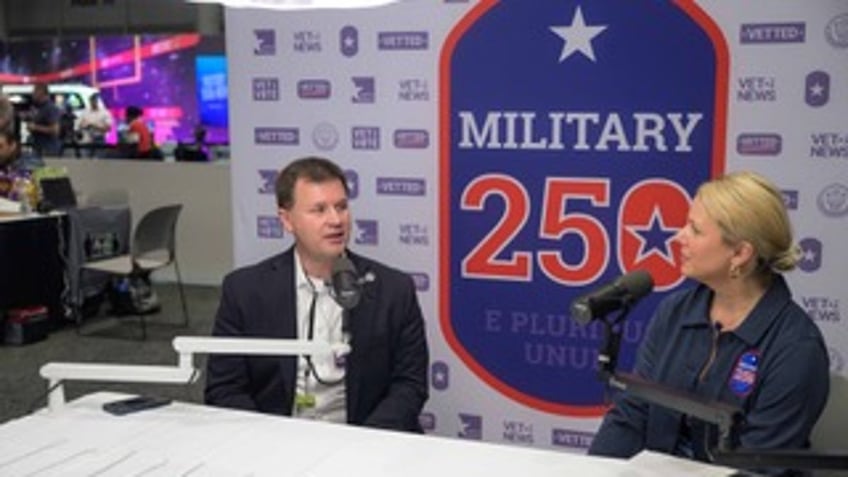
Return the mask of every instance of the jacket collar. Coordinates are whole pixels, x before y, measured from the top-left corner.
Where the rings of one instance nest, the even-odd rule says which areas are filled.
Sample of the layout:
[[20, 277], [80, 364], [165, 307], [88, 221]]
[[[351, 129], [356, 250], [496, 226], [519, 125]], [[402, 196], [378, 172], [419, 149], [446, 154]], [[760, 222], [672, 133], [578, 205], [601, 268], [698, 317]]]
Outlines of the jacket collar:
[[[773, 323], [774, 319], [791, 301], [791, 293], [783, 276], [775, 273], [772, 277], [772, 282], [766, 292], [759, 300], [751, 312], [732, 333], [750, 345], [757, 344]], [[683, 326], [709, 326], [709, 307], [714, 294], [712, 290], [702, 284], [695, 290], [692, 306], [692, 312], [687, 314], [682, 320]]]

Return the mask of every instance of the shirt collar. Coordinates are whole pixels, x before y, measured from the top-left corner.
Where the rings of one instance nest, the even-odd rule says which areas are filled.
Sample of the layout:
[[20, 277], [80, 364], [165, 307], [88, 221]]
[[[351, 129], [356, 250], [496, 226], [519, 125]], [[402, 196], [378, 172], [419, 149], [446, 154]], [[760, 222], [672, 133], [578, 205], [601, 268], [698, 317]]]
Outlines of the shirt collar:
[[[766, 292], [759, 300], [754, 308], [738, 327], [731, 332], [750, 345], [757, 343], [766, 332], [773, 322], [774, 317], [784, 308], [791, 299], [791, 293], [782, 274], [773, 274], [771, 284]], [[681, 321], [684, 326], [709, 326], [709, 306], [714, 292], [704, 285], [699, 285], [693, 297], [693, 301], [691, 305], [692, 313], [688, 313]]]
[[308, 277], [303, 266], [297, 250], [295, 250], [293, 254], [294, 255], [295, 275], [295, 285], [297, 290], [308, 291], [315, 291], [319, 293], [325, 288], [325, 284], [323, 280], [315, 277]]

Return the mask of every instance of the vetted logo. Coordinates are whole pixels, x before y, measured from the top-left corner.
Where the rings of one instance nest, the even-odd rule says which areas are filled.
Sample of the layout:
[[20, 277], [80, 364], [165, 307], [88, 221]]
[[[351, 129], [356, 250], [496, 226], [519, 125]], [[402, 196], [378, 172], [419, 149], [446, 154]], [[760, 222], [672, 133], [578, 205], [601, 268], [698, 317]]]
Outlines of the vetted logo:
[[848, 13], [843, 13], [831, 19], [826, 26], [825, 31], [825, 37], [830, 45], [837, 48], [848, 48]]
[[450, 370], [448, 364], [442, 361], [434, 361], [431, 366], [431, 385], [433, 389], [443, 391], [449, 388], [450, 380]]
[[355, 90], [354, 94], [351, 98], [351, 102], [359, 104], [366, 104], [374, 103], [376, 98], [375, 85], [375, 78], [372, 76], [363, 76], [359, 77], [351, 77]]
[[254, 47], [253, 51], [255, 56], [270, 56], [276, 54], [276, 37], [275, 30], [271, 29], [253, 29], [254, 39]]
[[802, 239], [799, 243], [801, 251], [801, 259], [798, 264], [798, 268], [805, 272], [813, 272], [819, 270], [822, 264], [822, 255], [823, 251], [822, 242], [815, 238], [810, 237]]
[[334, 149], [338, 143], [339, 139], [339, 135], [337, 129], [331, 124], [327, 122], [321, 122], [315, 126], [312, 132], [312, 140], [315, 147], [323, 151], [328, 151]]
[[562, 447], [582, 449], [588, 449], [590, 446], [594, 438], [594, 433], [558, 428], [553, 428], [551, 435], [551, 443], [553, 446]]
[[260, 194], [275, 194], [276, 190], [276, 180], [278, 175], [278, 171], [274, 169], [261, 169], [256, 172], [258, 172], [261, 184], [257, 191]]
[[744, 133], [737, 136], [737, 152], [742, 155], [750, 155], [771, 156], [780, 154], [782, 149], [782, 138], [779, 134], [773, 133]]
[[355, 219], [355, 230], [354, 243], [358, 245], [378, 245], [378, 223], [376, 220], [366, 219]]
[[264, 144], [295, 145], [299, 145], [299, 129], [294, 127], [256, 127], [254, 130], [254, 144]]
[[429, 36], [427, 31], [396, 31], [392, 32], [378, 32], [378, 49], [383, 50], [427, 50], [429, 43]]
[[422, 178], [392, 178], [382, 177], [377, 179], [377, 195], [425, 196], [426, 194], [426, 181]]
[[754, 23], [742, 24], [740, 28], [740, 44], [746, 44], [788, 43], [801, 43], [805, 42], [806, 32], [806, 24], [803, 22], [786, 22], [782, 23]]
[[279, 79], [270, 77], [259, 78], [253, 78], [252, 85], [252, 96], [254, 101], [279, 101]]
[[828, 103], [830, 96], [830, 77], [828, 73], [823, 71], [813, 71], [806, 76], [805, 83], [805, 102], [810, 106], [815, 107], [819, 107]]
[[328, 99], [331, 95], [332, 87], [330, 81], [325, 79], [304, 79], [297, 82], [297, 94], [300, 99]]
[[378, 150], [380, 147], [380, 127], [364, 126], [354, 126], [351, 131], [352, 149], [361, 150]]
[[429, 147], [429, 133], [427, 130], [419, 129], [399, 129], [394, 131], [393, 138], [394, 145], [396, 148], [409, 149], [421, 149]]
[[457, 435], [461, 438], [475, 440], [482, 440], [483, 422], [482, 416], [474, 414], [460, 413], [458, 415], [460, 423], [460, 430]]
[[283, 237], [283, 228], [277, 216], [269, 215], [261, 215], [257, 217], [257, 238], [278, 239]]
[[848, 186], [840, 183], [832, 183], [824, 188], [817, 197], [817, 205], [819, 209], [825, 216], [837, 218], [848, 215]]

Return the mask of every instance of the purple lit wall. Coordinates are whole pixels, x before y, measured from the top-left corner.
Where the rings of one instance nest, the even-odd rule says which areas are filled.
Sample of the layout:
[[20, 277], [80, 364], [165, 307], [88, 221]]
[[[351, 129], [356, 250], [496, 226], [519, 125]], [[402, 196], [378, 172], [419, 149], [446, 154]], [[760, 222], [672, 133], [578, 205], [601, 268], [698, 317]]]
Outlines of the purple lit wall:
[[[67, 82], [81, 83], [98, 87], [105, 103], [112, 112], [117, 126], [123, 121], [125, 107], [135, 105], [143, 108], [146, 120], [154, 126], [157, 143], [172, 141], [192, 142], [194, 128], [201, 124], [208, 130], [207, 141], [212, 142], [229, 142], [226, 120], [220, 121], [222, 103], [226, 115], [226, 71], [210, 72], [197, 70], [198, 58], [224, 57], [223, 39], [216, 37], [202, 37], [196, 34], [148, 35], [111, 36], [42, 40], [13, 41], [0, 45], [0, 83]], [[206, 83], [217, 78], [219, 86], [213, 105], [218, 111], [218, 117], [210, 119], [207, 114], [201, 114], [201, 109], [208, 110], [208, 94], [202, 96], [198, 86], [204, 84], [203, 77]], [[114, 129], [109, 138], [114, 142], [115, 134]], [[198, 97], [205, 98], [203, 104], [199, 104]]]

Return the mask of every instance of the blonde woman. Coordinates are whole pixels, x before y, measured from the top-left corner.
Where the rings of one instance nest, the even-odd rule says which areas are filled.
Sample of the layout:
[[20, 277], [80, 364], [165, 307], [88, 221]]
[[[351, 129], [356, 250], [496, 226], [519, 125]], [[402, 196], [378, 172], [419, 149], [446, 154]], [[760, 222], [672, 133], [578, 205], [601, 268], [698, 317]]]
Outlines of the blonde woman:
[[[811, 431], [827, 400], [829, 388], [829, 359], [822, 335], [816, 325], [793, 300], [782, 273], [794, 269], [800, 254], [794, 243], [789, 219], [779, 189], [759, 174], [738, 171], [701, 185], [690, 208], [686, 225], [676, 234], [681, 246], [681, 273], [699, 283], [694, 287], [670, 295], [658, 306], [638, 354], [635, 372], [643, 378], [677, 389], [741, 407], [746, 418], [738, 436], [738, 446], [749, 449], [806, 448]], [[593, 455], [628, 457], [647, 449], [703, 460], [715, 443], [716, 432], [707, 433], [705, 423], [625, 394], [618, 395], [613, 408], [607, 414], [589, 451]]]

